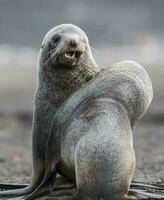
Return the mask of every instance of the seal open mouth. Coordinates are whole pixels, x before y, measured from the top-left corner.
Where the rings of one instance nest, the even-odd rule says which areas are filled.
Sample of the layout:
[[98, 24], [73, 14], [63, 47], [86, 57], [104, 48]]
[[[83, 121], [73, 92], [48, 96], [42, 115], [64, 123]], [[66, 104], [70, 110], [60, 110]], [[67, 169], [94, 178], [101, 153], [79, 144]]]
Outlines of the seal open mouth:
[[71, 49], [67, 50], [61, 54], [59, 55], [58, 60], [58, 65], [59, 63], [61, 68], [61, 66], [65, 67], [70, 66], [75, 66], [78, 62], [80, 58], [83, 53], [83, 51], [81, 50], [76, 50], [72, 49], [70, 50]]
[[75, 50], [71, 50], [73, 49], [69, 50], [68, 50], [64, 52], [64, 53], [60, 55], [58, 59], [58, 63], [65, 66], [72, 66], [76, 65], [79, 60], [80, 56], [82, 55], [83, 51]]
[[77, 51], [67, 51], [64, 53], [64, 57], [67, 59], [78, 59], [79, 57], [82, 53], [83, 52]]
[[67, 58], [74, 58], [75, 56], [75, 52], [73, 51], [69, 52], [65, 52], [64, 56]]

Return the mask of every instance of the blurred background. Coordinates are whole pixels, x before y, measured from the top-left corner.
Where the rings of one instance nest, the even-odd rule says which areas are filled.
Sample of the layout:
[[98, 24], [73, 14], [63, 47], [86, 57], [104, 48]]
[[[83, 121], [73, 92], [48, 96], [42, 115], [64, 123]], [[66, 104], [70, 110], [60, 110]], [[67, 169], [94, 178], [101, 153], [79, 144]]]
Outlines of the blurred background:
[[91, 45], [94, 49], [93, 54], [98, 64], [103, 67], [109, 66], [113, 63], [125, 60], [133, 60], [145, 67], [149, 74], [153, 83], [154, 91], [154, 98], [149, 110], [142, 121], [136, 127], [134, 134], [134, 143], [137, 160], [136, 170], [134, 180], [157, 181], [164, 181], [164, 55], [164, 26], [163, 22], [164, 16], [164, 0], [100, 0], [71, 0], [67, 1], [61, 0], [0, 0], [0, 182], [10, 181], [11, 182], [29, 182], [29, 178], [31, 173], [31, 127], [33, 107], [33, 101], [36, 84], [36, 69], [38, 52], [43, 38], [47, 31], [54, 26], [63, 23], [72, 23], [81, 27], [87, 34]]

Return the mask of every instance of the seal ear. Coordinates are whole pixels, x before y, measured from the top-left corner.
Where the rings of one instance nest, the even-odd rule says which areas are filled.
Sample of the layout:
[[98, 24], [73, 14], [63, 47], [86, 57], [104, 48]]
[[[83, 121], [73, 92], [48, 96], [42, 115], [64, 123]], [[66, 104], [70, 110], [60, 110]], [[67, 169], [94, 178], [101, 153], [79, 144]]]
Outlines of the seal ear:
[[41, 46], [42, 49], [44, 47], [44, 43], [42, 43]]
[[42, 42], [41, 47], [42, 49], [44, 47], [46, 42], [47, 36], [46, 34]]
[[43, 49], [45, 42], [45, 38], [42, 42], [41, 47]]

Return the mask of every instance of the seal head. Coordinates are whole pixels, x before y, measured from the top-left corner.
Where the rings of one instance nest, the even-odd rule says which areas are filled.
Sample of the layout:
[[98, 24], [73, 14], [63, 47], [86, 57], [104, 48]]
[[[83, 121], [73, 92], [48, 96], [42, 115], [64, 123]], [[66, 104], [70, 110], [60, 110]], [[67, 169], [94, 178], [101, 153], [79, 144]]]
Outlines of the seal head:
[[[45, 37], [42, 44], [42, 55], [47, 56], [49, 57], [48, 61], [52, 64], [50, 65], [57, 68], [68, 67], [73, 67], [81, 63], [82, 57], [85, 56], [85, 53], [89, 54], [88, 53], [88, 49], [91, 56], [87, 35], [86, 37], [86, 35], [80, 28], [71, 24], [64, 24], [55, 27], [48, 32]], [[46, 55], [43, 54], [44, 51], [49, 53]]]

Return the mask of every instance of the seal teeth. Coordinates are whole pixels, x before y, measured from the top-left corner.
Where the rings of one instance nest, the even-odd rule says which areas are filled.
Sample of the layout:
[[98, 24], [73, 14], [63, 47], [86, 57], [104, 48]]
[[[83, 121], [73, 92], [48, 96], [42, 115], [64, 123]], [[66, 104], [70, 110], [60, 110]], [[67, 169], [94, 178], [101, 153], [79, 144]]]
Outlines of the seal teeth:
[[69, 52], [65, 52], [65, 57], [68, 58], [74, 58], [75, 56], [75, 52], [73, 51]]

